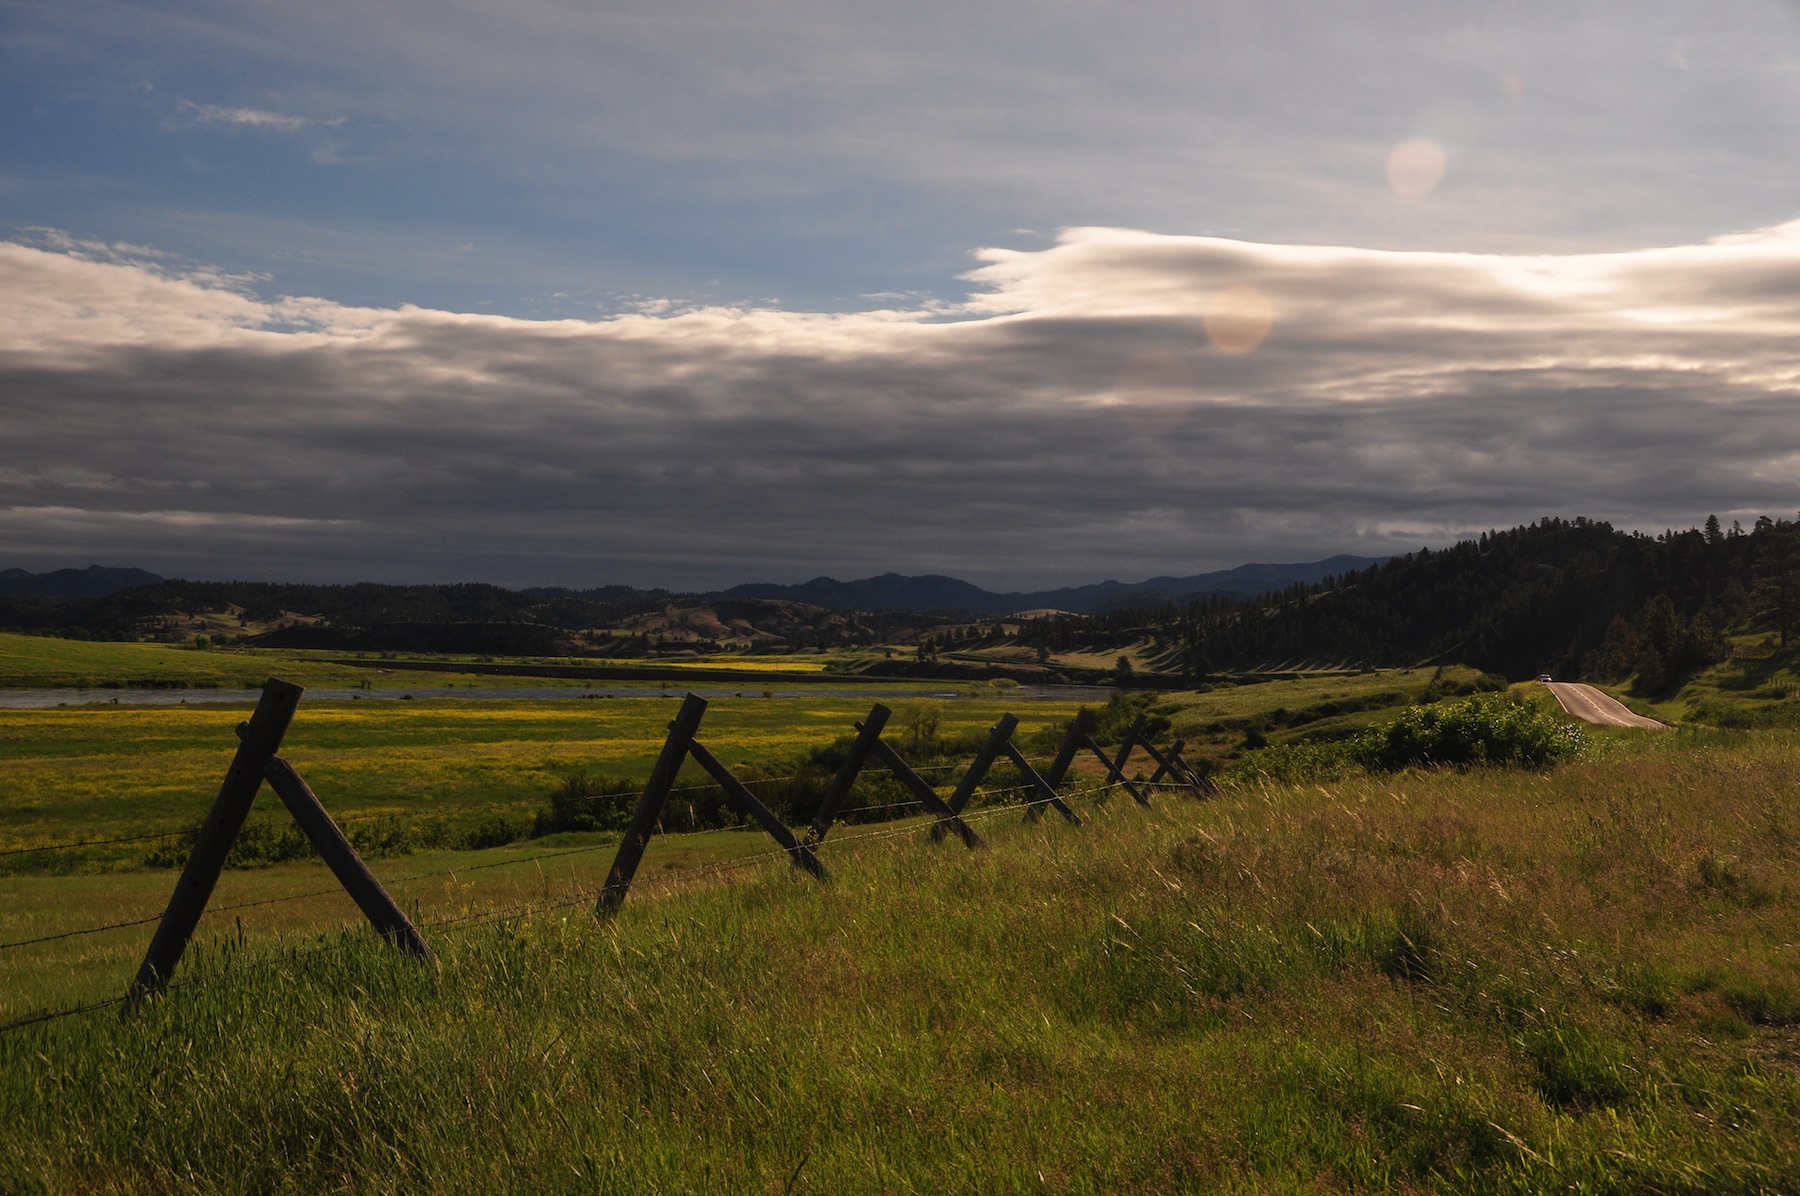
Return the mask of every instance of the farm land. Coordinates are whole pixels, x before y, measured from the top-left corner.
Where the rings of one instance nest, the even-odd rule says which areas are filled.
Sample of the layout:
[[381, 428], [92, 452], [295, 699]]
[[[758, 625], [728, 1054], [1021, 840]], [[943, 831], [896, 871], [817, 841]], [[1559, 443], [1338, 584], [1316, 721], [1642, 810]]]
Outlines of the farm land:
[[[0, 1033], [0, 1165], [19, 1190], [697, 1191], [1128, 1190], [1783, 1191], [1800, 1187], [1800, 845], [1796, 733], [1779, 722], [1782, 660], [1724, 665], [1644, 710], [1686, 724], [1674, 733], [1588, 731], [1582, 753], [1555, 768], [1355, 770], [1289, 779], [1275, 763], [1360, 735], [1422, 702], [1453, 703], [1504, 685], [1472, 668], [1335, 672], [1133, 698], [1218, 772], [1211, 799], [1158, 788], [1146, 808], [1102, 789], [1092, 766], [1070, 786], [1085, 826], [1021, 820], [1004, 764], [969, 814], [988, 847], [931, 842], [917, 814], [837, 826], [822, 851], [832, 884], [803, 877], [759, 830], [706, 826], [656, 837], [625, 909], [605, 923], [590, 914], [617, 833], [533, 829], [570, 777], [645, 777], [676, 704], [655, 685], [640, 699], [433, 699], [423, 681], [330, 664], [312, 655], [0, 637], [14, 683], [107, 685], [156, 680], [245, 687], [274, 672], [306, 685], [414, 687], [415, 701], [303, 701], [283, 748], [441, 953], [438, 970], [415, 966], [374, 939], [316, 858], [285, 855], [288, 816], [266, 789], [171, 994], [122, 1021], [109, 1009]], [[205, 813], [249, 705], [116, 706], [0, 711], [1, 848], [181, 831]], [[181, 837], [0, 856], [0, 940], [7, 943], [161, 913], [182, 841]], [[869, 698], [761, 698], [748, 680], [744, 697], [712, 701], [700, 737], [745, 778], [774, 784], [853, 729]], [[956, 699], [896, 699], [892, 738], [944, 793], [1002, 710], [1021, 718], [1020, 742], [1037, 758], [1077, 706], [968, 685]], [[149, 923], [0, 952], [0, 1020], [120, 993], [154, 927]]]

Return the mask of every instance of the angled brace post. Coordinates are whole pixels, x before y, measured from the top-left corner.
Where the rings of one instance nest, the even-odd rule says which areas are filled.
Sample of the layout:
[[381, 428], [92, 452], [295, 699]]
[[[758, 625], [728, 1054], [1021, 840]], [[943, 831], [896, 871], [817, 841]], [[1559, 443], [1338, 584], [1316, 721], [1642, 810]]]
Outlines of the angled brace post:
[[827, 880], [824, 868], [809, 845], [801, 843], [783, 823], [698, 740], [691, 740], [688, 749], [694, 760], [717, 781], [741, 812], [752, 817], [789, 852], [792, 863], [821, 881]]
[[826, 879], [826, 872], [809, 845], [803, 844], [711, 751], [694, 738], [708, 703], [690, 692], [670, 726], [670, 732], [624, 837], [596, 906], [597, 917], [615, 912], [624, 901], [651, 834], [660, 818], [682, 764], [690, 756], [721, 785], [732, 805], [755, 820], [789, 852], [791, 862], [822, 881]]
[[908, 786], [926, 808], [938, 816], [939, 821], [945, 823], [960, 836], [966, 847], [972, 849], [983, 844], [982, 840], [910, 766], [890, 745], [878, 738], [873, 741], [873, 751], [877, 758]]
[[287, 760], [275, 755], [264, 764], [264, 776], [361, 911], [389, 943], [433, 964], [438, 959], [410, 920], [367, 867], [312, 790]]
[[225, 863], [241, 831], [263, 779], [266, 762], [277, 753], [304, 689], [275, 678], [268, 678], [252, 717], [237, 728], [240, 743], [213, 806], [201, 828], [138, 972], [127, 993], [126, 1010], [130, 1010], [143, 996], [163, 992], [205, 909]]
[[1170, 754], [1166, 756], [1146, 739], [1141, 741], [1141, 745], [1159, 767], [1151, 779], [1152, 784], [1164, 775], [1172, 775], [1196, 797], [1202, 796], [1190, 777], [1176, 767], [1173, 762], [1184, 745], [1184, 740], [1177, 740]]
[[[991, 730], [990, 735], [967, 770], [947, 803], [952, 812], [959, 816], [1003, 749], [1009, 742], [1018, 721], [1012, 714], [1006, 712]], [[941, 841], [947, 830], [946, 824], [941, 821], [933, 826], [931, 834], [934, 841]]]
[[304, 690], [271, 677], [251, 719], [237, 727], [240, 746], [215, 805], [201, 831], [138, 974], [127, 994], [128, 1011], [144, 996], [164, 989], [203, 912], [263, 780], [268, 780], [298, 824], [360, 909], [389, 943], [433, 964], [437, 956], [357, 854], [316, 796], [289, 763], [275, 754]]
[[1081, 825], [1081, 820], [1063, 800], [1045, 778], [1039, 775], [1015, 745], [1009, 739], [1001, 749], [1033, 788], [1037, 796], [1027, 807], [1027, 818], [1034, 821], [1042, 817], [1042, 806], [1048, 803], [1074, 825]]
[[605, 917], [615, 912], [624, 901], [651, 834], [659, 820], [668, 796], [706, 709], [706, 701], [690, 692], [670, 725], [670, 731], [621, 843], [595, 907], [596, 917]]
[[856, 724], [859, 734], [816, 812], [807, 835], [808, 846], [815, 846], [824, 839], [834, 821], [838, 807], [850, 791], [892, 714], [884, 705], [874, 704], [866, 721]]
[[1089, 736], [1085, 737], [1085, 744], [1107, 769], [1109, 779], [1123, 786], [1140, 805], [1148, 806], [1149, 802], [1140, 790], [1128, 779], [1123, 771], [1132, 749], [1140, 739], [1142, 731], [1148, 716], [1140, 715], [1125, 736], [1115, 757], [1109, 757], [1101, 747]]
[[1173, 772], [1178, 782], [1187, 783], [1186, 773], [1170, 766], [1172, 762], [1179, 759], [1181, 751], [1185, 748], [1185, 738], [1178, 738], [1165, 755], [1166, 759], [1159, 757], [1159, 766], [1148, 782], [1152, 786], [1160, 782], [1163, 777]]
[[1060, 786], [1080, 749], [1088, 742], [1098, 718], [1092, 709], [1083, 707], [1077, 713], [1070, 723], [1056, 757], [1043, 779], [1053, 790]]
[[1183, 741], [1178, 741], [1177, 745], [1166, 754], [1171, 762], [1186, 776], [1198, 796], [1203, 798], [1217, 793], [1218, 789], [1217, 785], [1208, 775], [1187, 762], [1182, 757], [1181, 750], [1184, 745]]

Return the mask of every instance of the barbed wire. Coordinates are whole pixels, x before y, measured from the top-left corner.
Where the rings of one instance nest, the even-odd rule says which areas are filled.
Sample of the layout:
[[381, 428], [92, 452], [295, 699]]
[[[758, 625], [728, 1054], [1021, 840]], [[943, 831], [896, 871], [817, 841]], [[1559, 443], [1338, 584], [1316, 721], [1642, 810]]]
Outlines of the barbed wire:
[[[391, 879], [385, 883], [396, 887], [421, 881], [455, 876], [459, 874], [534, 863], [603, 850], [616, 845], [610, 841], [504, 860], [453, 867]], [[161, 913], [1, 943], [1, 951], [140, 926], [159, 921]], [[341, 885], [306, 892], [209, 907], [204, 916], [312, 899], [342, 892]], [[916, 799], [904, 802], [875, 804], [836, 811], [836, 817], [875, 811], [896, 811], [924, 808], [924, 801]], [[737, 827], [710, 827], [684, 831], [657, 831], [656, 838], [723, 833], [747, 828]], [[976, 794], [990, 799], [997, 795], [1036, 791], [1036, 785], [1022, 784], [997, 788], [980, 787]], [[1177, 783], [1156, 782], [1158, 786]]]
[[[396, 887], [421, 881], [455, 876], [459, 874], [534, 863], [604, 850], [615, 845], [613, 841], [535, 854], [518, 858], [448, 868], [391, 879], [385, 883]], [[159, 920], [164, 915], [159, 913], [95, 926], [78, 928], [14, 941], [0, 942], [1, 951], [146, 925]], [[341, 893], [341, 885], [306, 892], [209, 907], [203, 916], [212, 916], [246, 909], [277, 905]], [[836, 811], [836, 817], [875, 811], [895, 811], [923, 808], [925, 803], [917, 799], [904, 802], [875, 804]], [[1036, 785], [1022, 783], [999, 788], [979, 787], [976, 794], [990, 799], [995, 796], [1036, 791]], [[710, 827], [684, 831], [656, 831], [657, 838], [723, 833], [746, 828], [734, 827]], [[1160, 782], [1138, 781], [1133, 783], [1146, 786], [1190, 788], [1181, 782]], [[1038, 802], [1025, 804], [1046, 804], [1049, 799], [1045, 798]]]
[[144, 841], [191, 833], [193, 827], [180, 830], [164, 831], [112, 838], [64, 842], [0, 849], [0, 857], [48, 851], [67, 850], [85, 847]]
[[[615, 844], [611, 841], [518, 858], [437, 870], [391, 880], [395, 886], [503, 867], [518, 866], [603, 850]], [[654, 891], [704, 876], [742, 869], [772, 858], [792, 855], [791, 849], [780, 848], [711, 865], [694, 866], [644, 882], [639, 888]], [[603, 892], [603, 888], [579, 890], [576, 895], [548, 903], [541, 902], [424, 923], [425, 928], [450, 927], [474, 920], [490, 921], [526, 915], [534, 908], [557, 908], [578, 903]], [[49, 1021], [116, 1006], [128, 999], [122, 996], [33, 1014], [0, 1025], [0, 1034]], [[163, 915], [155, 915], [0, 944], [2, 950], [149, 924]], [[881, 831], [846, 834], [828, 844], [835, 849], [920, 834], [947, 820], [939, 818], [926, 823]], [[334, 887], [213, 907], [205, 912], [211, 915], [314, 898], [340, 892]], [[185, 830], [12, 849], [0, 855], [149, 840], [192, 832]], [[1045, 796], [1037, 800], [983, 807], [962, 816], [964, 822], [983, 822], [1014, 809], [1050, 803]], [[978, 787], [976, 793], [987, 799], [1014, 793], [1040, 792], [1036, 784], [1023, 783], [999, 788]], [[839, 816], [881, 809], [890, 811], [924, 806], [923, 800], [858, 807], [836, 812]], [[1075, 800], [1093, 799], [1132, 782], [1116, 781], [1074, 796]], [[817, 774], [793, 774], [785, 777], [752, 778], [743, 784], [769, 784], [811, 778]], [[167, 987], [184, 988], [231, 973], [230, 969]], [[914, 772], [940, 772], [964, 766], [950, 763], [915, 767]], [[670, 790], [674, 792], [691, 792], [719, 788], [716, 784], [704, 783]], [[1184, 783], [1137, 781], [1143, 786], [1192, 788]], [[309, 950], [276, 957], [275, 962], [317, 953]], [[481, 808], [520, 804], [513, 800], [482, 804]], [[708, 828], [679, 834], [717, 833], [729, 828]], [[347, 822], [370, 821], [392, 815], [371, 815]], [[354, 924], [345, 924], [338, 933], [346, 933]], [[1025, 757], [1037, 763], [1050, 757]], [[815, 850], [827, 847], [827, 843], [811, 844]], [[658, 837], [670, 837], [659, 829]]]
[[[554, 899], [522, 903], [422, 922], [419, 929], [435, 929], [451, 933], [474, 926], [572, 906], [597, 897], [606, 886], [579, 887], [575, 893]], [[308, 948], [290, 948], [262, 960], [225, 968], [169, 984], [163, 991], [180, 991], [335, 950], [343, 950], [355, 941], [350, 934], [357, 924], [347, 922], [336, 929], [342, 941]], [[661, 891], [708, 876], [741, 870], [792, 853], [788, 848], [778, 848], [713, 864], [685, 868], [635, 884], [640, 893]], [[53, 1010], [38, 1011], [0, 1024], [0, 1034], [121, 1005], [131, 997], [127, 994]], [[905, 826], [850, 834], [813, 846], [813, 850], [857, 848], [891, 839], [925, 834], [944, 820], [940, 818]], [[396, 879], [396, 884], [573, 855], [613, 846], [609, 843], [505, 861], [499, 861]], [[1012, 811], [1048, 803], [1048, 798], [1041, 801], [1015, 802], [983, 807], [962, 816], [965, 822], [986, 822]], [[336, 888], [218, 907], [208, 912], [218, 913], [339, 892]], [[1063, 798], [1067, 801], [1092, 801], [1129, 783], [1115, 781]], [[1035, 785], [1021, 785], [990, 791], [988, 795], [1037, 790]], [[1174, 782], [1156, 782], [1158, 787], [1179, 785]]]

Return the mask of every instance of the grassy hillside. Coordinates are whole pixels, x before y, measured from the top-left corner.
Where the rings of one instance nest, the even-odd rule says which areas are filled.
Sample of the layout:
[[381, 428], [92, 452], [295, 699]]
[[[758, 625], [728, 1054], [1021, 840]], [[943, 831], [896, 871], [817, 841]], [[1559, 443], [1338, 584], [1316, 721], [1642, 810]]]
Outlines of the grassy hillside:
[[331, 665], [292, 655], [241, 651], [200, 651], [164, 644], [81, 641], [0, 632], [0, 685], [37, 687], [166, 686], [230, 688], [259, 687], [274, 670], [306, 685], [358, 686], [370, 678], [367, 671]]
[[1800, 724], [1800, 685], [1800, 648], [1781, 650], [1747, 636], [1738, 638], [1731, 658], [1699, 672], [1662, 699], [1651, 703], [1633, 702], [1657, 717], [1670, 721], [1689, 721], [1729, 727], [1792, 727]]
[[[201, 650], [170, 644], [73, 640], [0, 632], [0, 687], [96, 687], [241, 688], [259, 687], [272, 673], [307, 686], [347, 688], [412, 688], [478, 684], [484, 687], [557, 685], [556, 678], [458, 672], [455, 665], [493, 662], [493, 656], [437, 654], [414, 656], [444, 666], [444, 672], [384, 671], [375, 654], [236, 647]], [[729, 656], [655, 661], [658, 668], [742, 672], [746, 684], [756, 684], [768, 673], [824, 673], [835, 661], [860, 659], [836, 652], [809, 657]], [[590, 657], [507, 657], [502, 663], [642, 667], [642, 660]], [[368, 658], [368, 668], [335, 664], [333, 658]], [[579, 688], [580, 680], [561, 682]]]
[[1348, 1190], [1757, 1192], [1800, 1189], [1800, 961], [1792, 944], [1800, 877], [1791, 733], [1610, 736], [1585, 760], [1548, 772], [1418, 772], [1325, 785], [1239, 787], [1206, 804], [1162, 796], [1151, 811], [1114, 799], [1078, 828], [983, 810], [984, 852], [892, 836], [827, 849], [836, 882], [820, 888], [777, 861], [685, 881], [668, 869], [604, 926], [581, 903], [496, 925], [461, 923], [429, 930], [445, 961], [431, 974], [358, 938], [297, 958], [235, 967], [126, 1021], [99, 1014], [0, 1035], [0, 1156], [17, 1191], [1000, 1191]]

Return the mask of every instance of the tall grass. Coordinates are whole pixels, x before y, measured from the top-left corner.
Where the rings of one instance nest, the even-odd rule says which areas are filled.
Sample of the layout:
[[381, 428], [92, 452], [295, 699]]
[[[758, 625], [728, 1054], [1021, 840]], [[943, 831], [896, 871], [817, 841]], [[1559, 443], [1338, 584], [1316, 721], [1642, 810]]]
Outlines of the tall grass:
[[696, 880], [651, 876], [612, 923], [595, 923], [584, 906], [433, 935], [444, 966], [427, 972], [358, 937], [296, 961], [236, 968], [126, 1019], [79, 1017], [0, 1037], [0, 1186], [22, 1191], [1350, 1191], [1794, 1191], [1800, 1187], [1800, 963], [1792, 946], [1800, 849], [1793, 737], [1685, 736], [1541, 772], [1410, 772], [1324, 784], [1246, 786], [1205, 805], [1161, 795], [1153, 812], [1121, 799], [1084, 807], [1085, 827], [979, 810], [987, 851], [899, 836], [826, 848], [835, 883], [817, 886], [781, 862]]

